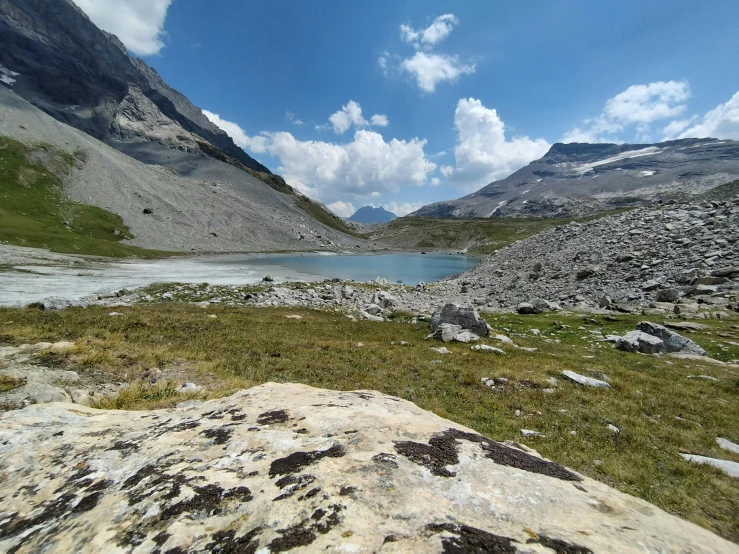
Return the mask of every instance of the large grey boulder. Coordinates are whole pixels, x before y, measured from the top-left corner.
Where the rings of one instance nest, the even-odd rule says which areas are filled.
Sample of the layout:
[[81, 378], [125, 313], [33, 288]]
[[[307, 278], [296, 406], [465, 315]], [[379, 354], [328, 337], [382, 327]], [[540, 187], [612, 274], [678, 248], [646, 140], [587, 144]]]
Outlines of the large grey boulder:
[[533, 315], [541, 313], [542, 310], [533, 304], [529, 302], [523, 302], [518, 304], [517, 309], [517, 313], [524, 315]]
[[618, 338], [616, 345], [617, 348], [628, 352], [638, 352], [648, 354], [656, 354], [664, 351], [664, 342], [659, 338], [642, 331], [637, 330], [630, 332], [623, 336]]
[[681, 335], [678, 333], [658, 324], [646, 321], [638, 323], [636, 329], [643, 332], [658, 338], [662, 340], [664, 344], [664, 352], [682, 352], [706, 356], [706, 351], [690, 339]]
[[486, 321], [480, 317], [476, 310], [470, 307], [461, 307], [452, 303], [447, 303], [441, 310], [437, 310], [432, 316], [431, 325], [431, 330], [435, 332], [442, 324], [446, 323], [460, 326], [463, 330], [467, 330], [471, 331], [480, 337], [488, 336], [489, 332], [489, 327]]
[[3, 414], [0, 436], [3, 500], [0, 506], [0, 551], [105, 553], [142, 552], [372, 552], [678, 552], [709, 553], [737, 551], [734, 544], [645, 502], [545, 459], [532, 450], [518, 444], [496, 442], [401, 399], [370, 391], [345, 392], [316, 389], [303, 385], [270, 383], [221, 399], [151, 412], [100, 411], [69, 403], [34, 406]]

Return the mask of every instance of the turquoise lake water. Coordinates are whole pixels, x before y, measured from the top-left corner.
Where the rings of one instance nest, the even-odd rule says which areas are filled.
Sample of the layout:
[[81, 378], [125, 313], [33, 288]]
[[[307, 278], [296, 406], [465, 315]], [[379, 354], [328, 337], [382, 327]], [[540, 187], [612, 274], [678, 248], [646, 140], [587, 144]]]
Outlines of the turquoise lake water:
[[402, 282], [409, 285], [414, 285], [422, 281], [427, 283], [470, 270], [477, 265], [479, 258], [467, 256], [443, 254], [397, 253], [362, 255], [332, 255], [308, 253], [304, 254], [271, 255], [255, 258], [251, 256], [232, 256], [209, 259], [210, 264], [224, 264], [245, 267], [257, 265], [265, 269], [274, 268], [275, 272], [289, 277], [290, 272], [295, 272], [296, 277], [314, 276], [318, 278], [338, 278], [359, 281], [369, 281], [381, 276], [391, 282]]

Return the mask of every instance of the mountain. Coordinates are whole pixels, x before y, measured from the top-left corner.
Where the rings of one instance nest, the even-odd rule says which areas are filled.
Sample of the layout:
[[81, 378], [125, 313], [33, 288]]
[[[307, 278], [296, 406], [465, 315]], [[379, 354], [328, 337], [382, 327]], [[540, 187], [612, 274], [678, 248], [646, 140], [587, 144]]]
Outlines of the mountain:
[[35, 154], [48, 146], [71, 164], [63, 171], [64, 193], [71, 201], [91, 205], [119, 215], [129, 230], [123, 243], [151, 249], [175, 251], [253, 251], [361, 247], [348, 225], [322, 205], [302, 195], [233, 143], [232, 139], [212, 123], [185, 96], [168, 86], [154, 69], [141, 60], [129, 56], [123, 44], [113, 35], [100, 31], [71, 0], [0, 0], [0, 135], [27, 145]]
[[411, 216], [451, 218], [534, 217], [584, 216], [616, 208], [654, 204], [683, 200], [739, 178], [739, 141], [709, 139], [676, 140], [654, 144], [555, 144], [545, 156], [501, 180], [493, 182], [474, 193], [459, 199], [427, 205]]
[[[125, 150], [124, 145], [144, 141], [160, 142], [172, 148], [193, 152], [208, 153], [199, 143], [205, 141], [252, 170], [269, 173], [268, 169], [236, 146], [228, 135], [209, 121], [187, 98], [167, 85], [155, 70], [140, 59], [131, 57], [122, 43], [113, 35], [98, 29], [71, 0], [0, 0], [0, 66], [14, 73], [12, 87], [16, 93], [58, 120], [84, 131], [96, 138], [110, 142], [118, 149]], [[152, 125], [167, 117], [169, 129], [160, 135]]]
[[364, 206], [357, 210], [349, 219], [350, 221], [367, 224], [385, 223], [393, 220], [397, 218], [397, 215], [380, 207]]

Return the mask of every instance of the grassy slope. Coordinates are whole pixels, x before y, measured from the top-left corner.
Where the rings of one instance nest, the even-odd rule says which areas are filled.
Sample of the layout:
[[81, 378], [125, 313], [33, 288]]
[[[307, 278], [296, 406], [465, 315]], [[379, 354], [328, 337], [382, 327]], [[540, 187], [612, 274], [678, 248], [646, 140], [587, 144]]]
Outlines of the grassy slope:
[[[687, 463], [677, 455], [681, 451], [739, 461], [739, 457], [716, 447], [717, 435], [739, 443], [739, 376], [736, 369], [706, 363], [624, 353], [584, 339], [592, 328], [618, 334], [634, 328], [636, 317], [590, 323], [580, 317], [557, 314], [534, 316], [501, 315], [488, 317], [490, 324], [522, 345], [539, 348], [534, 354], [504, 346], [508, 356], [474, 352], [466, 345], [447, 345], [453, 353], [444, 357], [429, 349], [427, 324], [350, 322], [341, 314], [303, 310], [212, 307], [206, 310], [194, 305], [171, 304], [118, 308], [125, 316], [111, 319], [106, 308], [70, 309], [59, 312], [0, 309], [0, 342], [16, 343], [64, 338], [78, 341], [78, 350], [73, 356], [76, 371], [102, 371], [133, 382], [148, 367], [190, 366], [197, 382], [208, 385], [211, 397], [267, 381], [296, 382], [334, 389], [374, 389], [412, 400], [421, 407], [468, 426], [496, 440], [520, 440], [540, 451], [543, 455], [739, 542], [739, 483], [716, 469]], [[689, 335], [717, 357], [726, 360], [738, 357], [736, 321], [705, 321], [711, 329]], [[167, 385], [149, 387], [138, 385], [102, 407], [139, 408], [172, 405], [182, 399]], [[587, 389], [564, 380], [559, 373], [566, 368], [585, 374], [600, 370], [611, 379], [612, 390]], [[506, 377], [510, 384], [495, 391], [480, 385], [481, 377]], [[550, 376], [561, 381], [553, 394], [541, 392]], [[522, 438], [521, 428], [544, 432], [545, 438]], [[719, 381], [689, 378], [693, 375], [712, 375]], [[302, 321], [285, 319], [292, 312], [303, 316]], [[621, 429], [618, 435], [605, 428], [610, 423]], [[542, 330], [541, 337], [529, 333], [531, 327]]]
[[128, 256], [152, 257], [165, 255], [167, 253], [147, 250], [132, 246], [121, 244], [121, 240], [133, 237], [119, 216], [97, 207], [74, 202], [68, 199], [63, 191], [61, 176], [69, 171], [75, 159], [49, 145], [26, 146], [19, 142], [0, 136], [0, 241], [15, 245], [48, 249], [55, 252], [121, 257]]
[[572, 221], [586, 221], [620, 213], [626, 210], [619, 209], [580, 219], [536, 219], [514, 218], [479, 219], [440, 219], [413, 217], [407, 217], [396, 219], [377, 231], [370, 233], [370, 238], [389, 243], [402, 248], [413, 249], [428, 249], [459, 250], [467, 248], [471, 254], [489, 254], [512, 242], [526, 238], [554, 226], [564, 225]]

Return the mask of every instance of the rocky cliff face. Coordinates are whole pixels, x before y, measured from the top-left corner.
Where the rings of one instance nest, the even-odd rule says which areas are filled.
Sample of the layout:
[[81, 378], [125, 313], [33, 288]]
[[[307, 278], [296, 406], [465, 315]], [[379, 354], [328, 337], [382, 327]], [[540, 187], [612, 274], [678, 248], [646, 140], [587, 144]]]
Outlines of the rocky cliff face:
[[584, 216], [615, 208], [662, 204], [685, 199], [739, 178], [739, 141], [711, 139], [685, 139], [651, 145], [611, 144], [555, 144], [546, 155], [502, 180], [491, 183], [474, 193], [459, 199], [425, 206], [412, 215], [427, 217], [460, 218]]
[[19, 552], [281, 552], [285, 551], [402, 552], [623, 552], [736, 552], [736, 546], [697, 526], [543, 458], [529, 448], [513, 443], [498, 443], [403, 400], [371, 391], [335, 392], [294, 384], [269, 383], [220, 400], [188, 403], [177, 409], [148, 412], [99, 411], [74, 404], [39, 405], [2, 414], [0, 453], [4, 499], [0, 509], [0, 550]]
[[[13, 83], [4, 83], [18, 94], [57, 119], [84, 131], [101, 140], [118, 138], [110, 143], [115, 147], [121, 140], [116, 123], [124, 103], [130, 103], [131, 91], [149, 101], [148, 110], [131, 114], [141, 117], [138, 121], [142, 127], [153, 127], [163, 118], [167, 118], [188, 132], [199, 136], [248, 168], [269, 173], [268, 169], [238, 148], [228, 136], [214, 125], [184, 96], [167, 85], [156, 72], [142, 60], [131, 57], [117, 38], [98, 29], [71, 0], [0, 0], [0, 66], [17, 74]], [[153, 140], [147, 132], [136, 135], [134, 127], [128, 127], [127, 139]]]

